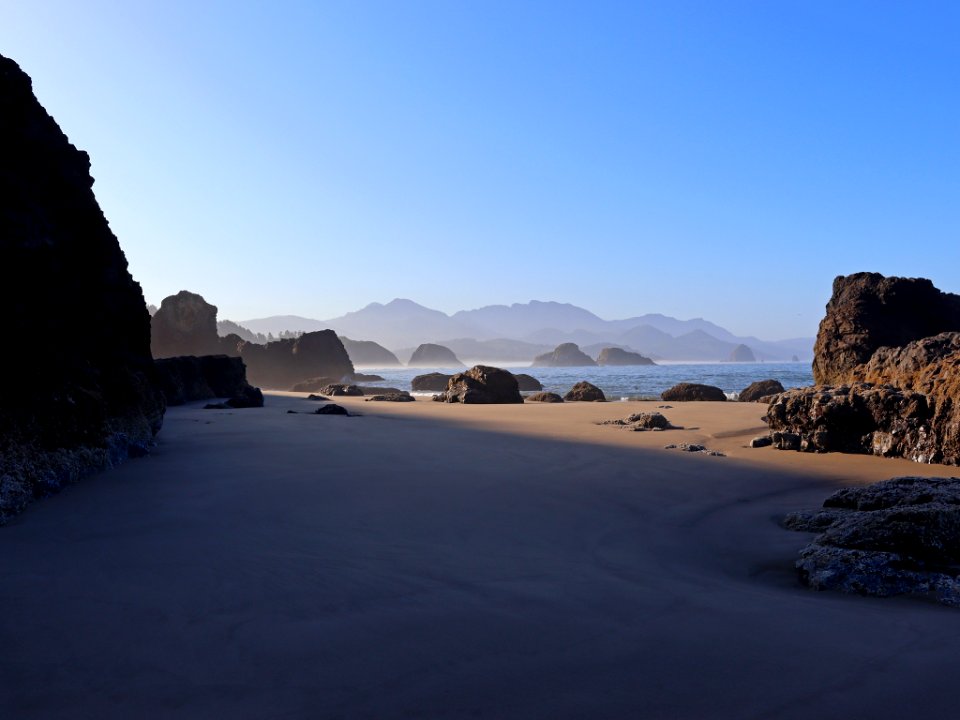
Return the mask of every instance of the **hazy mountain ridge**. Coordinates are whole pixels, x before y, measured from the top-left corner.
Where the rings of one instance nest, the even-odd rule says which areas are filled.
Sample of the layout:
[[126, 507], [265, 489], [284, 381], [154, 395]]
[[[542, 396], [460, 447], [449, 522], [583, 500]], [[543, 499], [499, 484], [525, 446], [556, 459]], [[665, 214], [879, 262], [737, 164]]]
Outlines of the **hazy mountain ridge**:
[[760, 361], [790, 360], [793, 355], [805, 360], [812, 357], [813, 338], [767, 341], [751, 336], [741, 337], [703, 318], [682, 320], [654, 312], [619, 320], [605, 320], [585, 309], [568, 303], [533, 301], [524, 304], [494, 305], [447, 314], [406, 299], [395, 299], [385, 304], [375, 302], [342, 316], [323, 321], [293, 315], [262, 318], [238, 322], [244, 327], [259, 333], [333, 328], [338, 334], [373, 341], [393, 350], [403, 360], [406, 349], [425, 343], [437, 343], [451, 348], [460, 356], [482, 359], [478, 353], [489, 352], [488, 360], [523, 362], [537, 354], [536, 350], [568, 342], [590, 347], [619, 346], [645, 355], [669, 360], [722, 361], [740, 344], [747, 345]]

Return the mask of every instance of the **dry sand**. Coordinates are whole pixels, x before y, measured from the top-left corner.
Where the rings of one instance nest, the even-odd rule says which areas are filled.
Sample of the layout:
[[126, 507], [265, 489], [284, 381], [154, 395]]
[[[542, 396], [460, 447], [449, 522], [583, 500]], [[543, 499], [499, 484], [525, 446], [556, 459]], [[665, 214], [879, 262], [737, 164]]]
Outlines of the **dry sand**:
[[[957, 714], [953, 683], [960, 654], [960, 612], [917, 600], [881, 600], [812, 592], [799, 586], [791, 565], [808, 536], [782, 530], [776, 522], [787, 510], [817, 506], [832, 488], [904, 474], [951, 475], [951, 469], [869, 457], [809, 455], [743, 447], [761, 428], [762, 405], [679, 402], [663, 413], [686, 430], [639, 433], [593, 424], [663, 403], [485, 406], [337, 401], [364, 417], [313, 416], [314, 403], [288, 393], [270, 396], [264, 409], [230, 411], [170, 410], [156, 452], [37, 503], [0, 533], [0, 716], [14, 718], [877, 718]], [[711, 457], [661, 449], [670, 442], [700, 442], [729, 456]]]

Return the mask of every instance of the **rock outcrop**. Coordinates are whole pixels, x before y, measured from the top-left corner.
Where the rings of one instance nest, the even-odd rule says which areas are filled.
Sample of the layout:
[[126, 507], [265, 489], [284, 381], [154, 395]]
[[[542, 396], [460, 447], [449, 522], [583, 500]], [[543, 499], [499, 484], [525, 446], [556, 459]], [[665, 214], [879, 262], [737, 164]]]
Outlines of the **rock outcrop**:
[[447, 389], [433, 398], [438, 401], [453, 403], [476, 404], [508, 404], [523, 403], [523, 398], [520, 394], [516, 378], [508, 371], [493, 367], [477, 365], [462, 373], [455, 374], [449, 379]]
[[539, 380], [528, 374], [522, 373], [514, 374], [517, 381], [520, 392], [533, 391], [539, 391], [543, 390], [543, 387]]
[[441, 392], [446, 390], [450, 379], [453, 376], [437, 372], [415, 376], [411, 382], [411, 390], [418, 392]]
[[751, 363], [756, 362], [756, 358], [751, 348], [744, 344], [738, 344], [731, 352], [727, 359], [728, 362], [742, 362]]
[[184, 290], [177, 294], [163, 299], [160, 307], [151, 320], [151, 347], [154, 358], [225, 354], [238, 355], [237, 346], [242, 341], [239, 336], [229, 335], [222, 338], [218, 335], [217, 307], [209, 303], [200, 295]]
[[246, 370], [242, 359], [223, 355], [203, 356], [185, 356], [155, 360], [159, 385], [168, 406], [181, 405], [187, 402], [217, 398], [225, 398], [230, 407], [263, 407], [263, 397], [259, 389], [251, 387], [246, 379]]
[[857, 370], [858, 366], [868, 362], [875, 351], [882, 347], [901, 347], [917, 340], [950, 331], [960, 331], [960, 296], [941, 292], [928, 279], [888, 277], [875, 273], [860, 273], [847, 276], [838, 276], [833, 282], [833, 294], [826, 307], [826, 314], [820, 325], [814, 349], [813, 373], [816, 384], [837, 385], [864, 379]]
[[564, 343], [556, 347], [552, 352], [536, 356], [533, 361], [532, 367], [565, 367], [596, 366], [597, 364], [591, 357], [581, 351], [578, 345], [574, 343]]
[[410, 367], [447, 367], [454, 368], [465, 366], [448, 347], [436, 344], [424, 343], [417, 347], [407, 364]]
[[321, 391], [321, 388], [334, 384], [338, 384], [342, 378], [335, 378], [323, 376], [308, 379], [297, 383], [289, 389], [293, 392], [305, 392], [309, 393]]
[[388, 402], [414, 402], [416, 399], [406, 392], [400, 392], [396, 393], [378, 394], [368, 396], [366, 399], [367, 402], [373, 401]]
[[568, 391], [564, 397], [564, 401], [605, 402], [606, 400], [605, 396], [600, 388], [586, 381], [580, 381], [573, 386], [570, 391]]
[[5, 276], [0, 291], [5, 335], [9, 340], [0, 356], [0, 376], [5, 380], [0, 399], [0, 525], [34, 499], [47, 494], [93, 470], [106, 468], [149, 448], [162, 423], [165, 403], [155, 384], [155, 371], [150, 351], [150, 319], [140, 286], [131, 277], [124, 255], [94, 196], [88, 155], [74, 147], [33, 95], [31, 80], [13, 61], [0, 55], [0, 266]]
[[949, 606], [960, 607], [960, 580], [956, 569], [960, 563], [960, 478], [940, 479], [913, 477], [901, 477], [871, 485], [841, 490], [828, 497], [820, 511], [792, 513], [785, 518], [783, 525], [789, 529], [820, 533], [802, 552], [796, 564], [801, 581], [811, 588], [884, 597], [899, 595], [932, 597]]
[[252, 343], [240, 344], [240, 354], [247, 366], [247, 372], [250, 382], [265, 388], [287, 390], [309, 379], [325, 376], [339, 378], [354, 374], [354, 368], [342, 343], [332, 329], [306, 333], [296, 338], [285, 339], [261, 345]]
[[344, 336], [339, 336], [354, 366], [358, 367], [362, 366], [383, 368], [384, 367], [398, 367], [402, 365], [396, 355], [386, 348], [373, 341], [361, 341], [353, 340]]
[[739, 393], [738, 397], [741, 402], [756, 402], [769, 396], [784, 392], [784, 387], [780, 382], [774, 379], [768, 379], [751, 383]]
[[694, 383], [680, 383], [661, 393], [661, 400], [678, 402], [689, 401], [726, 401], [727, 399], [722, 389], [714, 386]]
[[599, 354], [596, 363], [600, 366], [631, 366], [654, 365], [656, 364], [653, 360], [640, 354], [615, 347], [602, 348]]
[[560, 403], [564, 402], [563, 398], [558, 394], [551, 392], [538, 392], [527, 397], [526, 401], [532, 402], [555, 403]]
[[347, 396], [358, 397], [364, 395], [363, 389], [355, 385], [343, 384], [331, 384], [320, 389], [321, 394], [331, 397], [340, 397]]

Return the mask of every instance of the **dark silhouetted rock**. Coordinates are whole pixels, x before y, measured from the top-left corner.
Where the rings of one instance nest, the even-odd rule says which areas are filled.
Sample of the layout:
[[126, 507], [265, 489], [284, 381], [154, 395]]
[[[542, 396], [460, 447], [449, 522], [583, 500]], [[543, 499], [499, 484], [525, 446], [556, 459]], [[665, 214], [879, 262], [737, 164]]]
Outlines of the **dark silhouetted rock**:
[[310, 394], [306, 399], [311, 401], [315, 401], [324, 402], [329, 401], [329, 398], [325, 396], [317, 394]]
[[184, 290], [175, 295], [164, 298], [159, 309], [151, 318], [151, 347], [154, 358], [159, 358], [224, 354], [217, 328], [217, 307], [206, 302], [202, 296]]
[[773, 444], [773, 438], [769, 435], [754, 437], [750, 442], [749, 446], [752, 448], [760, 448], [769, 446]]
[[610, 420], [600, 422], [601, 425], [614, 425], [623, 427], [630, 430], [637, 431], [657, 430], [676, 429], [663, 414], [656, 412], [641, 412], [632, 414], [626, 418], [622, 419]]
[[348, 378], [350, 381], [355, 383], [366, 382], [381, 382], [385, 380], [382, 376], [375, 374], [367, 374], [356, 372]]
[[434, 400], [453, 403], [476, 404], [507, 404], [522, 403], [523, 399], [519, 391], [516, 378], [508, 371], [493, 367], [478, 365], [462, 373], [457, 373], [450, 378], [446, 391], [434, 397]]
[[321, 415], [332, 415], [349, 416], [350, 414], [345, 407], [331, 403], [317, 408], [314, 412], [314, 414]]
[[341, 341], [331, 329], [306, 333], [296, 338], [285, 339], [261, 345], [252, 343], [241, 343], [240, 353], [246, 363], [248, 377], [251, 383], [262, 387], [286, 390], [310, 379], [324, 376], [338, 378], [354, 375], [354, 368]]
[[796, 565], [801, 581], [811, 588], [884, 597], [898, 595], [933, 596], [946, 605], [960, 608], [960, 583], [956, 569], [960, 561], [960, 478], [941, 479], [913, 477], [901, 477], [867, 486], [844, 489], [827, 498], [821, 511], [792, 513], [785, 518], [784, 527], [795, 530], [820, 533], [801, 553]]
[[661, 393], [661, 399], [665, 401], [681, 402], [686, 401], [726, 401], [727, 399], [722, 389], [714, 386], [692, 383], [680, 383]]
[[513, 374], [517, 381], [519, 390], [522, 392], [527, 391], [539, 391], [543, 390], [543, 387], [539, 380], [528, 374], [520, 373], [518, 374]]
[[412, 355], [408, 363], [408, 367], [464, 367], [464, 365], [455, 355], [450, 349], [441, 345], [426, 343], [418, 346]]
[[744, 362], [751, 363], [756, 362], [756, 358], [751, 348], [744, 344], [738, 344], [731, 352], [727, 359], [730, 362]]
[[339, 384], [340, 378], [322, 377], [316, 377], [297, 383], [291, 387], [291, 392], [314, 392], [321, 391], [321, 388], [335, 384]]
[[0, 356], [0, 375], [5, 383], [0, 398], [0, 524], [31, 502], [92, 471], [107, 468], [131, 456], [146, 453], [162, 423], [165, 402], [155, 384], [155, 371], [150, 351], [150, 319], [140, 286], [131, 278], [124, 255], [95, 199], [88, 155], [74, 147], [33, 95], [30, 78], [12, 61], [0, 55], [0, 268], [5, 276], [0, 291], [7, 342]]
[[564, 397], [564, 401], [586, 401], [601, 402], [606, 401], [605, 395], [600, 388], [586, 381], [580, 381], [573, 386], [570, 391], [568, 391]]
[[213, 356], [185, 356], [155, 360], [159, 386], [168, 405], [179, 405], [192, 401], [214, 398], [231, 398], [230, 407], [263, 407], [262, 393], [247, 383], [244, 363], [240, 358], [217, 355]]
[[564, 343], [556, 347], [552, 352], [536, 356], [532, 364], [533, 367], [566, 367], [589, 366], [596, 366], [597, 364], [591, 357], [582, 352], [576, 344], [572, 343]]
[[562, 403], [563, 399], [560, 395], [552, 392], [538, 392], [527, 397], [526, 400], [530, 402], [558, 403]]
[[405, 392], [395, 393], [373, 395], [366, 398], [366, 401], [393, 402], [414, 402], [415, 398]]
[[430, 374], [421, 375], [414, 377], [411, 382], [411, 387], [412, 391], [423, 392], [441, 392], [446, 390], [448, 385], [449, 379], [453, 376], [440, 373], [428, 373]]
[[363, 395], [367, 396], [376, 395], [408, 394], [407, 391], [392, 387], [382, 386], [357, 386]]
[[358, 386], [345, 384], [333, 384], [321, 388], [320, 391], [323, 395], [334, 397], [341, 396], [364, 396], [363, 392]]
[[876, 273], [859, 273], [835, 278], [833, 285], [833, 294], [826, 307], [826, 314], [820, 325], [814, 349], [813, 373], [816, 384], [837, 385], [864, 379], [855, 369], [868, 361], [879, 347], [901, 347], [917, 340], [950, 331], [960, 331], [960, 296], [940, 292], [928, 279], [885, 277]]
[[340, 335], [341, 342], [342, 342], [354, 366], [363, 366], [380, 368], [391, 367], [401, 367], [402, 363], [391, 351], [375, 342], [371, 341], [357, 341]]
[[602, 349], [597, 358], [597, 364], [600, 366], [632, 366], [653, 365], [657, 364], [653, 360], [638, 353], [629, 351], [616, 347], [608, 347]]
[[751, 383], [739, 393], [739, 400], [742, 402], [757, 402], [769, 396], [778, 394], [784, 391], [784, 387], [779, 381], [772, 379], [767, 379]]

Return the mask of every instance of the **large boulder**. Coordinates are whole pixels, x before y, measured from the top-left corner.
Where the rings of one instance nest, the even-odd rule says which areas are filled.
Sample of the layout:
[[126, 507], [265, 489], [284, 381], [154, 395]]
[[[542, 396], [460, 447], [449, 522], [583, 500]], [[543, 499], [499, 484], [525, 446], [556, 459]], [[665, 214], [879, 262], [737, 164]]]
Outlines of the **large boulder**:
[[514, 375], [517, 381], [520, 392], [531, 391], [540, 391], [544, 389], [541, 382], [529, 374], [521, 373]]
[[704, 384], [690, 383], [680, 383], [661, 393], [661, 399], [665, 401], [683, 402], [684, 401], [726, 401], [727, 397], [721, 388]]
[[871, 485], [841, 490], [828, 497], [820, 511], [792, 513], [785, 518], [784, 527], [795, 530], [819, 533], [801, 552], [796, 565], [801, 581], [810, 588], [884, 597], [898, 595], [931, 596], [949, 606], [960, 607], [960, 580], [955, 569], [960, 562], [960, 478], [940, 479], [913, 477], [901, 477]]
[[876, 350], [882, 347], [900, 347], [917, 340], [949, 331], [960, 331], [960, 296], [941, 292], [927, 279], [915, 278], [885, 277], [876, 273], [859, 273], [847, 276], [838, 276], [833, 282], [833, 293], [826, 307], [826, 314], [820, 324], [814, 350], [813, 375], [816, 384], [836, 385], [864, 379], [856, 369], [868, 361]]
[[411, 390], [418, 392], [441, 392], [446, 390], [450, 379], [452, 375], [435, 372], [427, 374], [415, 376], [411, 381]]
[[418, 346], [412, 355], [408, 363], [408, 367], [448, 367], [453, 368], [464, 367], [464, 365], [449, 348], [441, 345], [426, 343]]
[[756, 362], [756, 358], [751, 348], [744, 344], [738, 344], [730, 353], [727, 359], [728, 362], [739, 362], [752, 363]]
[[240, 354], [247, 366], [247, 374], [251, 383], [267, 388], [287, 390], [307, 380], [323, 376], [339, 378], [354, 374], [354, 368], [342, 343], [332, 329], [306, 333], [296, 338], [285, 339], [261, 345], [252, 343], [241, 343]]
[[[238, 398], [233, 406], [263, 406], [263, 400], [259, 390], [250, 386], [246, 379], [246, 370], [242, 359], [223, 355], [212, 356], [184, 356], [155, 360], [159, 384], [168, 405], [181, 405], [187, 402], [215, 398]], [[258, 403], [254, 400], [252, 405], [249, 399], [255, 397], [260, 394]]]
[[780, 382], [774, 379], [769, 379], [754, 382], [749, 385], [740, 392], [738, 396], [740, 401], [745, 402], [756, 402], [766, 397], [784, 392], [784, 387]]
[[559, 394], [551, 392], [536, 392], [526, 398], [526, 401], [531, 402], [554, 403], [561, 403], [565, 401]]
[[640, 354], [615, 347], [602, 348], [597, 358], [597, 364], [601, 366], [632, 366], [655, 365], [656, 363], [651, 359]]
[[605, 396], [601, 389], [594, 385], [586, 381], [580, 381], [573, 386], [564, 396], [564, 400], [572, 402], [580, 401], [587, 402], [606, 402]]
[[478, 404], [508, 404], [523, 403], [515, 376], [508, 371], [493, 367], [478, 365], [464, 372], [453, 375], [448, 382], [446, 391], [434, 397], [434, 400], [451, 403]]
[[5, 383], [0, 398], [0, 525], [30, 502], [94, 470], [101, 469], [148, 450], [162, 423], [165, 403], [155, 384], [156, 377], [150, 350], [150, 319], [140, 286], [130, 276], [126, 259], [94, 196], [88, 155], [74, 147], [33, 95], [30, 78], [11, 60], [0, 55], [0, 266], [5, 276], [0, 288], [6, 343], [0, 355], [0, 375]]
[[550, 352], [535, 357], [532, 364], [533, 367], [563, 367], [596, 366], [597, 364], [592, 358], [581, 351], [578, 345], [574, 343], [563, 343]]

